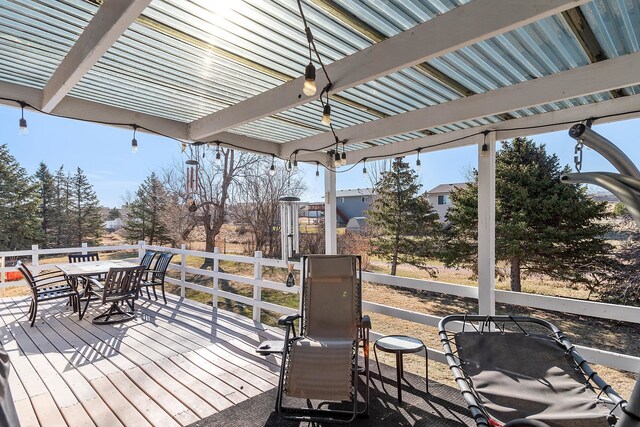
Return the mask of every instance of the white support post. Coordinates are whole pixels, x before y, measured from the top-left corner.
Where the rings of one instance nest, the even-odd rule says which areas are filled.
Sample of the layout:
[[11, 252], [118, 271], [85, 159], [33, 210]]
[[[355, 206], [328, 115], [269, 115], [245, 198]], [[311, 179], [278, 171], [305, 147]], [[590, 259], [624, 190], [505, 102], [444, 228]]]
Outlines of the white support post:
[[145, 252], [145, 242], [144, 240], [140, 240], [139, 242], [138, 240], [138, 262], [141, 262]]
[[478, 293], [479, 315], [495, 315], [495, 178], [496, 145], [495, 132], [491, 132], [486, 135], [481, 135], [478, 144]]
[[185, 298], [185, 293], [186, 271], [186, 244], [183, 243], [181, 246], [181, 264], [180, 273], [181, 287], [180, 294], [181, 298]]
[[256, 282], [254, 283], [253, 294], [254, 305], [252, 310], [253, 314], [253, 322], [261, 322], [261, 311], [260, 307], [261, 299], [261, 287], [258, 283], [259, 280], [262, 280], [262, 267], [261, 263], [262, 255], [262, 251], [256, 251], [254, 257], [254, 278]]
[[219, 248], [214, 246], [213, 267], [213, 274], [214, 272], [213, 281], [213, 294], [212, 301], [213, 315], [217, 314], [218, 303], [219, 277], [218, 279], [219, 267]]
[[325, 199], [325, 254], [337, 254], [337, 221], [336, 188], [336, 173], [326, 168], [324, 171]]
[[32, 245], [32, 267], [34, 271], [39, 273], [40, 272], [39, 263], [39, 252], [38, 254], [39, 248], [37, 244], [36, 245]]
[[[6, 272], [3, 270], [0, 274], [0, 284], [1, 282], [2, 286], [0, 289], [0, 297], [4, 297], [6, 295], [5, 294]], [[5, 257], [3, 256], [1, 257], [0, 258], [0, 269], [4, 269], [5, 267], [6, 262], [5, 261]]]

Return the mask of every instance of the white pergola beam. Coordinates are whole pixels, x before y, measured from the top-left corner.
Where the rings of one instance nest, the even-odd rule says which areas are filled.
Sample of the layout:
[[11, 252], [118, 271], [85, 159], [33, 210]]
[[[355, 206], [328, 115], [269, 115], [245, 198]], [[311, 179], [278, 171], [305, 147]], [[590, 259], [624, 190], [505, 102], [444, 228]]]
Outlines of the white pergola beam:
[[[495, 194], [496, 172], [496, 142], [495, 133], [490, 133], [485, 136], [480, 134], [476, 139], [478, 146], [478, 255], [477, 259], [478, 265], [478, 313], [482, 315], [495, 315]], [[486, 150], [483, 151], [483, 144], [486, 144]]]
[[[188, 141], [187, 134], [187, 123], [167, 119], [129, 110], [67, 96], [59, 103], [51, 114], [82, 120], [106, 123], [120, 123], [124, 126], [135, 124], [173, 138]], [[277, 154], [280, 148], [278, 143], [231, 133], [225, 132], [218, 135], [221, 145], [240, 149], [251, 152]], [[14, 99], [26, 102], [31, 105], [37, 105], [42, 96], [42, 90], [4, 82], [0, 82], [0, 98]], [[0, 104], [18, 107], [17, 103], [13, 101], [0, 100]], [[319, 161], [323, 161], [327, 156], [318, 153], [316, 157]], [[146, 132], [143, 128], [137, 132]]]
[[67, 94], [136, 19], [152, 0], [108, 0], [103, 3], [76, 42], [67, 54], [47, 83], [43, 91], [41, 109], [46, 112], [51, 112]]
[[[338, 136], [342, 139], [347, 139], [349, 143], [357, 143], [416, 131], [490, 116], [521, 109], [634, 85], [640, 83], [640, 52], [627, 55], [578, 68], [504, 87], [480, 94], [404, 113], [338, 130]], [[317, 149], [326, 145], [326, 141], [331, 139], [329, 132], [285, 143], [280, 154], [288, 155], [298, 149]]]
[[[476, 139], [469, 137], [485, 130], [495, 131], [498, 140], [527, 136], [550, 132], [568, 130], [571, 125], [566, 123], [575, 123], [591, 117], [597, 117], [609, 115], [616, 115], [611, 117], [604, 117], [596, 121], [594, 125], [618, 121], [640, 118], [640, 112], [637, 107], [640, 103], [640, 94], [579, 106], [477, 127], [398, 142], [348, 153], [348, 164], [359, 163], [364, 158], [371, 160], [387, 158], [408, 154], [418, 149], [423, 153], [472, 145], [476, 143]], [[571, 139], [570, 143], [575, 146], [575, 141]], [[451, 143], [447, 141], [456, 141]]]
[[[326, 66], [327, 71], [333, 82], [332, 92], [336, 93], [428, 60], [433, 59], [467, 46], [580, 5], [589, 0], [474, 0], [399, 34]], [[301, 94], [304, 77], [302, 76], [268, 91], [192, 122], [189, 128], [189, 134], [192, 139], [199, 140], [234, 127], [289, 109], [316, 99]], [[327, 82], [322, 72], [317, 72], [317, 86], [322, 89]]]

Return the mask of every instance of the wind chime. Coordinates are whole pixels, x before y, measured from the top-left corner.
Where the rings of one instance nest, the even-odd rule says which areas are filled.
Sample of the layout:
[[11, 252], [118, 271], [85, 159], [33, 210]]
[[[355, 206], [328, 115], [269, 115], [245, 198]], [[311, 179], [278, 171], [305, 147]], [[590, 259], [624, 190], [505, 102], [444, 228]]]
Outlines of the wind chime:
[[199, 162], [196, 160], [190, 159], [186, 161], [186, 168], [185, 172], [186, 182], [186, 187], [185, 187], [187, 198], [187, 203], [189, 211], [194, 212], [197, 210], [197, 205], [195, 200], [195, 196], [198, 186], [199, 166]]

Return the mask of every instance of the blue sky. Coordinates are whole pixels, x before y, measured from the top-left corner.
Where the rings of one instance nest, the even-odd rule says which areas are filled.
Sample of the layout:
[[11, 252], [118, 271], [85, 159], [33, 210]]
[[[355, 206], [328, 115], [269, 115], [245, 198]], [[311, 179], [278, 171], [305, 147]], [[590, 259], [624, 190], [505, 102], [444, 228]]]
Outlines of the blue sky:
[[[137, 135], [139, 150], [135, 155], [131, 151], [132, 129], [123, 129], [48, 116], [25, 109], [29, 132], [25, 137], [18, 134], [19, 109], [0, 105], [0, 143], [7, 143], [12, 154], [32, 174], [42, 160], [53, 172], [63, 164], [66, 170], [74, 171], [78, 166], [82, 168], [93, 185], [102, 204], [109, 207], [120, 206], [127, 191], [133, 192], [151, 171], [160, 169], [180, 161], [181, 151], [179, 142], [160, 137], [141, 133]], [[419, 175], [425, 191], [441, 183], [463, 182], [469, 170], [477, 165], [475, 146], [465, 147], [421, 154], [422, 169]], [[640, 163], [640, 119], [599, 125], [596, 121], [593, 128], [619, 146], [636, 164]], [[548, 151], [558, 154], [562, 164], [573, 164], [573, 153], [575, 141], [570, 138], [566, 130], [532, 137], [536, 142], [545, 143]], [[315, 166], [303, 166], [301, 170], [308, 187], [304, 200], [319, 201], [323, 196], [323, 177], [315, 178]], [[370, 186], [370, 181], [362, 176], [362, 168], [359, 164], [351, 172], [338, 174], [337, 189], [365, 188]], [[614, 171], [613, 167], [594, 151], [585, 149], [582, 171]], [[415, 164], [415, 155], [406, 157], [411, 164]]]

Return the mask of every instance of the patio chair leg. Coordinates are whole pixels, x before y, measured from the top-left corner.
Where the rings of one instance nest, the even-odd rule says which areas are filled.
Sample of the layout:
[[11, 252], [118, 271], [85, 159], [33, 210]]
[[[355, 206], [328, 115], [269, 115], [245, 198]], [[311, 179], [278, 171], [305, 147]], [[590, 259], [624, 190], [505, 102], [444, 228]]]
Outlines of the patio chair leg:
[[158, 299], [156, 291], [156, 287], [154, 286], [152, 287], [155, 300], [157, 301]]
[[32, 298], [30, 305], [30, 307], [27, 314], [28, 314], [29, 319], [31, 318], [31, 314], [33, 309], [34, 302]]
[[80, 313], [79, 318], [81, 321], [83, 317], [86, 312], [87, 309], [91, 298], [87, 297], [85, 306], [83, 311], [80, 307]]
[[32, 328], [34, 324], [37, 316], [37, 300], [35, 300], [34, 303], [34, 307], [31, 319], [31, 323], [30, 325]]
[[163, 299], [165, 304], [167, 304], [166, 296], [165, 294], [164, 283], [162, 286], [162, 293]]
[[150, 299], [150, 294], [148, 285], [146, 288], [147, 298]]

